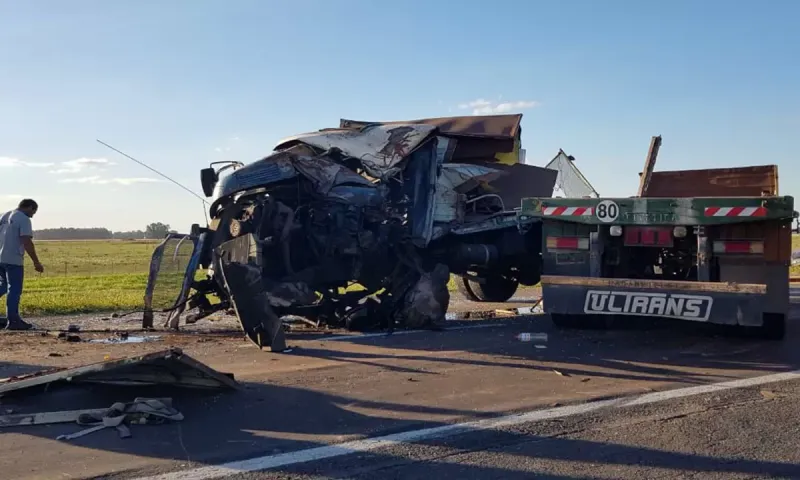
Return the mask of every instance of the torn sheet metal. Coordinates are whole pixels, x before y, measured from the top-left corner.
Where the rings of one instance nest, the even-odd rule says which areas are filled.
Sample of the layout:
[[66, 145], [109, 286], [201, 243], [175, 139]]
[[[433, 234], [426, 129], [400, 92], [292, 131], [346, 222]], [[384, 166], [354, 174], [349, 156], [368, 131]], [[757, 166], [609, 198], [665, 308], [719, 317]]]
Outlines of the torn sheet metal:
[[313, 132], [294, 136], [283, 139], [276, 145], [275, 150], [294, 142], [300, 142], [326, 151], [332, 148], [336, 148], [342, 151], [345, 155], [359, 159], [372, 177], [384, 178], [393, 174], [397, 171], [396, 166], [407, 157], [418, 147], [436, 130], [436, 126], [426, 125], [397, 124], [399, 125], [380, 125], [370, 126], [360, 130], [340, 130]]
[[370, 122], [344, 119], [340, 119], [340, 128], [356, 129], [373, 124], [391, 125], [408, 124], [428, 125], [437, 127], [443, 135], [458, 137], [460, 136], [471, 137], [505, 139], [512, 139], [519, 134], [522, 114], [511, 114], [509, 115], [477, 115], [430, 118], [400, 121], [380, 122]]
[[230, 293], [230, 301], [248, 339], [260, 348], [270, 347], [272, 352], [280, 352], [287, 349], [285, 334], [280, 318], [273, 311], [271, 303], [285, 301], [291, 303], [293, 299], [292, 295], [300, 295], [297, 300], [303, 301], [302, 294], [311, 294], [297, 285], [285, 285], [272, 295], [267, 291], [262, 278], [260, 264], [261, 255], [258, 251], [258, 244], [252, 234], [247, 234], [225, 242], [218, 249], [220, 272], [227, 289]]
[[458, 193], [465, 193], [478, 186], [480, 182], [484, 182], [489, 183], [506, 174], [507, 173], [497, 169], [479, 165], [450, 163], [442, 165], [441, 175], [437, 182], [438, 186], [449, 189], [454, 190]]
[[91, 364], [78, 367], [45, 370], [25, 375], [0, 379], [0, 395], [34, 387], [63, 382], [73, 384], [90, 383], [126, 386], [165, 385], [176, 387], [209, 389], [238, 388], [238, 384], [231, 374], [221, 373], [213, 369], [183, 353], [178, 347], [163, 351]]

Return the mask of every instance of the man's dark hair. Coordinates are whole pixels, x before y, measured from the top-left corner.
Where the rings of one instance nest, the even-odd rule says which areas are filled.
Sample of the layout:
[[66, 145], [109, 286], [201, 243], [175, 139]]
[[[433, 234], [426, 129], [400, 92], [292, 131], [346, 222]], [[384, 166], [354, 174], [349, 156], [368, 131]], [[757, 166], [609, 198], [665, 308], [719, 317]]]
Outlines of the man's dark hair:
[[38, 204], [35, 200], [27, 198], [22, 200], [21, 200], [18, 205], [18, 209], [31, 208], [34, 210], [38, 210]]

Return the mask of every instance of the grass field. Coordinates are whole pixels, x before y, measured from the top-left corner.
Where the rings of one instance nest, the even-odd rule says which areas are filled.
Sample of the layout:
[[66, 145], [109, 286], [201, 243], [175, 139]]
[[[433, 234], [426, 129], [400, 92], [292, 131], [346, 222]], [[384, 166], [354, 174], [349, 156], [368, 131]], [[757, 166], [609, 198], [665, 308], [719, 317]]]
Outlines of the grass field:
[[[45, 268], [44, 274], [37, 274], [26, 255], [25, 281], [21, 309], [23, 316], [80, 313], [103, 311], [133, 310], [142, 308], [144, 291], [151, 254], [159, 241], [98, 240], [82, 241], [36, 241], [38, 255]], [[5, 302], [1, 301], [0, 311], [5, 312]]]
[[[21, 309], [24, 316], [34, 316], [112, 311], [134, 311], [142, 308], [144, 291], [150, 258], [158, 241], [99, 240], [95, 241], [38, 241], [37, 248], [40, 258], [45, 267], [45, 274], [39, 274], [34, 271], [27, 258], [26, 275]], [[800, 236], [796, 234], [793, 238], [793, 250], [800, 249]], [[792, 266], [791, 275], [800, 275], [800, 266]], [[5, 302], [0, 300], [0, 312], [5, 312]], [[456, 289], [452, 279], [449, 285], [451, 291]]]

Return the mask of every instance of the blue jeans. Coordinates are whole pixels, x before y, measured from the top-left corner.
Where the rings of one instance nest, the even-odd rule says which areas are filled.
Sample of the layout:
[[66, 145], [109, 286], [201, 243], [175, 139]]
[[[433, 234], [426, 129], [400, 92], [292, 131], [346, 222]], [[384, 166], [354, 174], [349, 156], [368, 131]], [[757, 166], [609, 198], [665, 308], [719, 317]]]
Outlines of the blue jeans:
[[6, 294], [7, 318], [9, 322], [14, 322], [22, 319], [19, 313], [19, 306], [23, 288], [24, 272], [24, 266], [8, 264], [0, 264], [0, 297]]

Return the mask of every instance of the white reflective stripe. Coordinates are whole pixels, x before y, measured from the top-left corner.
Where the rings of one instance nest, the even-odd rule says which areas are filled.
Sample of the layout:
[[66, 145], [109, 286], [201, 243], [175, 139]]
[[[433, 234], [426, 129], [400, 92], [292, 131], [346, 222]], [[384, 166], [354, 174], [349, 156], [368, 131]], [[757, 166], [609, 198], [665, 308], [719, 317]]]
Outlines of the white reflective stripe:
[[740, 212], [738, 216], [752, 216], [758, 209], [758, 207], [747, 207], [742, 211]]
[[725, 216], [733, 209], [730, 207], [722, 207], [716, 212], [715, 212], [713, 216]]
[[546, 215], [554, 215], [552, 214], [556, 211], [557, 207], [545, 207], [543, 210], [543, 214]]
[[579, 207], [569, 207], [561, 214], [567, 216], [574, 215], [578, 208]]

